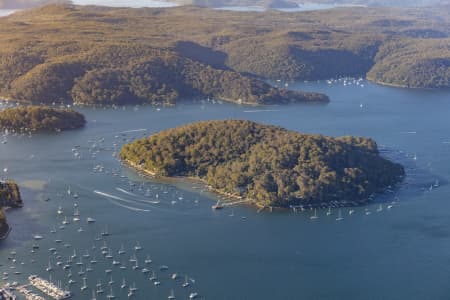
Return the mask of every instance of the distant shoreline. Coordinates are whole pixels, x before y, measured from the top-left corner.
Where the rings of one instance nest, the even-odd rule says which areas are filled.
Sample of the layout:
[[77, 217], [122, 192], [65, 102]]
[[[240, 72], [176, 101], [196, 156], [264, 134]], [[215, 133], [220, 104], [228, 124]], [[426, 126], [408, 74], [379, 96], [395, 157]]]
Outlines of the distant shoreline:
[[388, 87], [392, 87], [396, 88], [410, 90], [408, 89], [415, 90], [433, 90], [437, 91], [442, 90], [448, 90], [448, 88], [444, 87], [440, 88], [424, 87], [413, 87], [406, 85], [385, 82], [368, 77], [366, 77], [366, 80], [376, 84]]

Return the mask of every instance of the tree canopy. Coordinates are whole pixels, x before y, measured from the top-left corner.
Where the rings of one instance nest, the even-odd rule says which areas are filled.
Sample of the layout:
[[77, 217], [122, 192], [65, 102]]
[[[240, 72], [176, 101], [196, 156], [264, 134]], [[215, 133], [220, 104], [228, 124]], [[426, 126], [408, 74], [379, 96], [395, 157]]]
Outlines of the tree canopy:
[[82, 104], [171, 103], [193, 97], [214, 97], [230, 101], [254, 104], [279, 103], [306, 101], [328, 101], [326, 95], [285, 90], [285, 86], [273, 87], [264, 80], [317, 80], [348, 76], [365, 77], [378, 82], [402, 86], [435, 88], [450, 87], [450, 51], [448, 47], [450, 39], [450, 10], [431, 8], [345, 8], [307, 12], [288, 13], [272, 10], [257, 13], [216, 10], [189, 6], [170, 8], [115, 8], [63, 5], [49, 5], [13, 14], [0, 20], [0, 97], [33, 103], [74, 102]]
[[59, 109], [42, 106], [17, 106], [19, 107], [8, 108], [0, 112], [0, 129], [5, 130], [5, 129], [19, 131], [56, 131], [74, 129], [79, 128], [84, 126], [86, 121], [83, 115], [71, 109]]
[[319, 135], [310, 135], [286, 130], [275, 126], [263, 125], [248, 121], [226, 120], [199, 122], [176, 128], [166, 130], [123, 146], [120, 155], [123, 160], [137, 167], [162, 176], [195, 176], [204, 180], [216, 190], [252, 199], [258, 204], [284, 207], [290, 205], [327, 202], [335, 200], [344, 200], [355, 201], [364, 200], [374, 193], [398, 182], [404, 174], [403, 167], [380, 156], [375, 141], [366, 138], [350, 137], [333, 138]]

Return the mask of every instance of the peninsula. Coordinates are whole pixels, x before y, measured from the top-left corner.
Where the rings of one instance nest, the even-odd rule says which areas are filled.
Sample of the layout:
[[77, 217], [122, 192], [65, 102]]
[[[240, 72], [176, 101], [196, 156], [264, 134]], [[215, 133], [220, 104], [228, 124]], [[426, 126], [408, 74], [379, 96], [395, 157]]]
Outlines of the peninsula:
[[121, 160], [141, 171], [158, 176], [183, 176], [200, 178], [218, 192], [249, 199], [258, 206], [287, 207], [293, 205], [311, 204], [315, 205], [332, 201], [353, 201], [364, 202], [373, 194], [399, 182], [404, 175], [403, 167], [380, 156], [375, 142], [370, 139], [350, 136], [335, 138], [318, 135], [312, 135], [289, 131], [279, 127], [237, 120], [197, 122], [177, 128], [166, 130], [123, 146], [120, 153]]
[[47, 131], [61, 131], [80, 128], [84, 126], [86, 121], [83, 115], [71, 109], [59, 109], [42, 106], [17, 106], [19, 107], [8, 108], [0, 112], [0, 130], [8, 130], [18, 132]]
[[0, 240], [5, 239], [9, 233], [11, 229], [8, 223], [7, 225], [5, 212], [1, 209], [4, 207], [9, 207], [13, 208], [18, 207], [22, 207], [23, 205], [18, 185], [13, 181], [10, 180], [6, 181], [0, 181]]

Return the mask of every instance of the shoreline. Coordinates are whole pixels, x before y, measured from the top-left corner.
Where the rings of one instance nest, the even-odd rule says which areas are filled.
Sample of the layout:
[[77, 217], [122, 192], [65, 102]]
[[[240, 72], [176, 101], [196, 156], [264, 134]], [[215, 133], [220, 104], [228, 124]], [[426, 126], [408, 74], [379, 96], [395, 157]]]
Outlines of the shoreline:
[[169, 180], [179, 181], [186, 180], [195, 183], [199, 183], [205, 186], [209, 191], [228, 198], [231, 200], [244, 201], [247, 203], [260, 208], [264, 206], [258, 204], [255, 200], [241, 197], [242, 196], [235, 195], [228, 193], [215, 189], [208, 185], [206, 181], [198, 177], [186, 176], [171, 176], [173, 177], [159, 175], [136, 164], [128, 160], [124, 160], [120, 159], [120, 162], [124, 165], [129, 167], [141, 174], [154, 179], [159, 178]]
[[260, 204], [256, 200], [229, 193], [216, 189], [215, 189], [208, 185], [206, 181], [198, 177], [186, 176], [161, 176], [156, 173], [146, 169], [128, 160], [119, 159], [123, 166], [124, 165], [131, 168], [138, 173], [150, 178], [155, 179], [159, 178], [171, 181], [179, 181], [186, 180], [195, 183], [199, 183], [203, 185], [211, 192], [221, 196], [225, 197], [229, 200], [237, 200], [233, 202], [224, 201], [225, 206], [230, 206], [237, 202], [236, 204], [243, 204], [257, 208], [258, 212], [268, 209], [271, 213], [274, 210], [279, 210], [283, 211], [292, 210], [296, 212], [299, 208], [301, 211], [311, 209], [343, 208], [346, 207], [360, 207], [369, 204], [372, 200], [372, 196], [365, 199], [350, 201], [345, 200], [339, 201], [340, 200], [320, 203], [308, 203], [285, 206], [269, 206]]
[[[311, 100], [293, 101], [274, 103], [265, 103], [251, 102], [240, 99], [235, 99], [217, 96], [207, 96], [207, 95], [191, 97], [183, 97], [172, 102], [156, 103], [130, 103], [122, 105], [114, 104], [103, 104], [91, 103], [73, 102], [64, 103], [71, 106], [76, 107], [100, 108], [107, 107], [137, 106], [142, 106], [147, 105], [157, 107], [173, 107], [178, 104], [182, 104], [184, 100], [188, 99], [194, 103], [200, 100], [204, 100], [206, 98], [211, 98], [217, 101], [221, 101], [233, 104], [254, 107], [261, 107], [279, 105], [285, 105], [298, 103], [313, 104], [327, 104], [331, 101], [327, 94], [320, 92], [310, 92], [299, 90], [298, 92], [322, 95], [325, 98], [317, 100]], [[63, 106], [65, 107], [63, 103], [55, 105], [48, 103], [44, 103], [36, 104], [29, 100], [23, 100], [9, 98], [5, 96], [0, 95], [0, 102], [11, 103], [15, 106], [31, 106], [35, 105], [42, 106], [47, 106], [53, 108]], [[272, 85], [270, 85], [274, 88], [278, 88]], [[296, 90], [289, 90], [295, 92]]]
[[9, 235], [12, 229], [12, 228], [9, 224], [5, 223], [6, 228], [7, 227], [5, 231], [1, 233], [0, 234], [0, 241], [2, 241], [8, 238]]
[[438, 90], [446, 90], [450, 89], [450, 87], [434, 87], [436, 88], [428, 87], [412, 87], [405, 85], [398, 84], [385, 82], [374, 79], [366, 76], [366, 80], [368, 80], [368, 81], [382, 86], [410, 90], [425, 90], [429, 91]]

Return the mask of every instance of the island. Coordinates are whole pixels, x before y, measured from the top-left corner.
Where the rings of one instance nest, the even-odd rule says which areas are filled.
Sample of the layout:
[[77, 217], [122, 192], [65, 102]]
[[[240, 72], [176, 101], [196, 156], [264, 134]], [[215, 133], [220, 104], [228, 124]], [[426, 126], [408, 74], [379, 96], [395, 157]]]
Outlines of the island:
[[17, 132], [51, 131], [61, 131], [80, 128], [84, 126], [86, 122], [83, 115], [71, 109], [61, 109], [42, 106], [19, 106], [17, 107], [8, 108], [0, 112], [0, 130], [5, 130]]
[[[447, 46], [450, 34], [450, 18], [446, 10], [430, 8], [344, 8], [305, 12], [285, 12], [273, 10], [262, 12], [237, 12], [190, 6], [182, 6], [171, 8], [118, 8], [66, 5], [48, 5], [19, 12], [0, 19], [0, 45], [8, 45], [0, 48], [0, 98], [37, 104], [63, 103], [85, 105], [142, 104], [172, 104], [192, 98], [212, 98], [253, 105], [301, 102], [314, 102], [325, 103], [330, 99], [322, 94], [289, 90], [289, 81], [317, 80], [347, 77], [365, 77], [378, 83], [414, 88], [450, 88], [450, 51]], [[435, 22], [429, 18], [430, 14], [441, 21]]]
[[259, 206], [284, 207], [300, 205], [319, 205], [333, 201], [349, 203], [364, 203], [375, 193], [392, 186], [401, 181], [404, 175], [403, 167], [380, 156], [376, 143], [372, 139], [350, 136], [335, 138], [319, 135], [303, 134], [274, 126], [239, 120], [226, 120], [222, 121], [202, 121], [171, 129], [165, 130], [123, 146], [120, 153], [121, 160], [136, 169], [150, 175], [171, 177], [178, 176], [197, 178], [205, 182], [217, 192], [249, 201]]
[[0, 240], [5, 239], [8, 235], [11, 229], [9, 225], [7, 224], [5, 212], [3, 210], [4, 207], [13, 208], [22, 207], [23, 205], [18, 185], [14, 181], [10, 180], [4, 181], [0, 180]]

